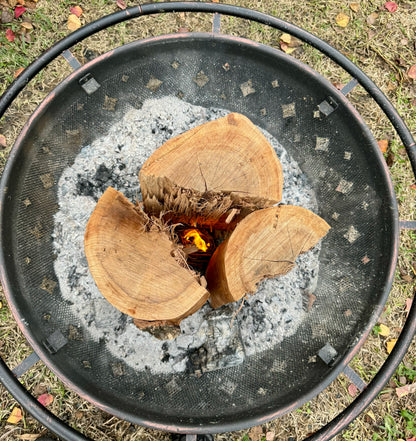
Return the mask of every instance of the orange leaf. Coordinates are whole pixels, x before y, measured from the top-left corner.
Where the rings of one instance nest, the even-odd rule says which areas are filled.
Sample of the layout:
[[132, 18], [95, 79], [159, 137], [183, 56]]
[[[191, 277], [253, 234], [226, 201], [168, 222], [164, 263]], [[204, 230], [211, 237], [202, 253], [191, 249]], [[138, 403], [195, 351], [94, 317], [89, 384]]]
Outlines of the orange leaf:
[[359, 12], [358, 11], [360, 7], [359, 3], [353, 2], [354, 3], [350, 3], [350, 6], [349, 4], [351, 10], [355, 12]]
[[415, 190], [416, 190], [416, 184], [412, 184], [411, 186], [410, 184], [410, 189]]
[[70, 14], [68, 18], [67, 27], [70, 31], [74, 31], [80, 28], [81, 27], [81, 23], [79, 18], [74, 14]]
[[391, 339], [393, 340], [389, 340], [386, 344], [386, 346], [388, 354], [390, 354], [392, 351], [397, 341], [397, 339]]
[[380, 149], [382, 153], [386, 153], [387, 152], [388, 144], [388, 140], [386, 139], [384, 139], [377, 142]]
[[17, 78], [24, 70], [24, 68], [22, 67], [18, 69], [14, 74], [14, 78]]
[[45, 393], [38, 397], [38, 401], [44, 406], [47, 406], [52, 403], [54, 399], [52, 395]]
[[7, 422], [12, 424], [16, 424], [23, 418], [22, 411], [20, 408], [16, 407], [14, 407], [8, 419], [7, 418]]
[[4, 135], [0, 134], [0, 146], [1, 148], [5, 148], [7, 146], [6, 137]]
[[416, 65], [412, 65], [414, 66], [411, 66], [408, 72], [408, 76], [413, 79], [416, 79]]
[[350, 19], [349, 16], [341, 12], [337, 15], [336, 20], [337, 25], [344, 28], [348, 25]]
[[75, 7], [70, 7], [70, 11], [72, 15], [73, 14], [77, 16], [78, 18], [82, 15], [83, 11], [81, 7], [79, 6], [73, 6]]

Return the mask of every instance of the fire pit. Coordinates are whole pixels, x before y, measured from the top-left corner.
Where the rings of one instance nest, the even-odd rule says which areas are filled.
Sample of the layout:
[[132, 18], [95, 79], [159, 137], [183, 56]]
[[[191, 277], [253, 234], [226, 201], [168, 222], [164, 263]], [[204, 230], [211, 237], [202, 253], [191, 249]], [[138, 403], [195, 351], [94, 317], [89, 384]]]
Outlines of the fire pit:
[[[376, 322], [389, 293], [398, 250], [398, 217], [394, 193], [384, 160], [371, 133], [345, 95], [347, 91], [338, 91], [325, 79], [295, 59], [271, 48], [239, 38], [213, 33], [188, 33], [159, 37], [127, 44], [79, 68], [57, 87], [32, 116], [17, 141], [2, 179], [1, 205], [2, 259], [2, 282], [15, 317], [33, 348], [51, 369], [70, 387], [105, 410], [131, 422], [183, 433], [210, 433], [241, 429], [276, 417], [297, 407], [320, 392], [345, 368]], [[292, 334], [259, 352], [245, 351], [244, 345], [234, 344], [231, 363], [210, 359], [204, 363], [211, 368], [198, 372], [204, 355], [199, 347], [191, 347], [187, 358], [194, 363], [193, 369], [154, 373], [145, 364], [138, 369], [107, 348], [106, 337], [96, 340], [74, 314], [73, 302], [64, 295], [55, 266], [55, 252], [52, 235], [60, 208], [58, 204], [58, 184], [66, 169], [73, 166], [78, 154], [108, 133], [109, 127], [122, 119], [129, 110], [141, 108], [147, 100], [171, 97], [204, 109], [214, 108], [243, 114], [277, 140], [299, 166], [316, 195], [317, 213], [332, 225], [321, 246], [314, 304], [305, 314]], [[256, 20], [290, 32], [320, 48], [346, 68], [371, 92], [394, 122], [414, 162], [414, 141], [393, 108], [368, 79], [341, 55], [309, 34], [276, 19], [237, 8], [212, 4], [179, 3], [147, 5], [120, 12], [103, 20], [97, 27], [81, 29], [42, 57], [18, 79], [1, 101], [1, 114], [26, 81], [50, 60], [77, 40], [110, 24], [135, 16], [173, 10], [195, 10], [235, 15]], [[409, 315], [410, 321], [387, 369], [390, 374], [410, 342], [415, 313], [413, 309]], [[224, 325], [220, 315], [208, 318], [209, 325], [232, 342], [240, 338]], [[3, 367], [2, 379], [18, 398], [28, 400]], [[80, 178], [78, 190], [94, 202], [94, 188]], [[98, 167], [93, 173], [102, 180], [115, 180], [114, 171]], [[82, 439], [62, 428], [61, 433], [69, 439]], [[375, 386], [363, 394], [364, 398], [377, 393]], [[61, 431], [60, 423], [54, 422], [54, 430]], [[42, 412], [35, 408], [35, 415], [42, 419]], [[206, 340], [215, 339], [215, 331]]]

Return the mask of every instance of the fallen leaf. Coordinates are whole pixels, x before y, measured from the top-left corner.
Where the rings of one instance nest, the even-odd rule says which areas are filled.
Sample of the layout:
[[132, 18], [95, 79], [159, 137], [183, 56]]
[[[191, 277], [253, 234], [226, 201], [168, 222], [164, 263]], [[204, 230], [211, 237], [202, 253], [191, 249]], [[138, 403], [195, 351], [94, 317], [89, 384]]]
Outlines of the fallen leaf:
[[290, 48], [288, 44], [284, 42], [280, 42], [280, 46], [283, 51], [288, 54], [289, 54], [293, 53], [296, 49], [297, 48], [291, 47]]
[[336, 17], [336, 21], [337, 25], [344, 28], [347, 27], [348, 24], [350, 20], [349, 16], [341, 12]]
[[416, 190], [416, 184], [412, 184], [411, 186], [410, 184], [410, 189], [415, 190]]
[[124, 10], [125, 9], [127, 8], [126, 2], [123, 0], [117, 0], [116, 4], [119, 8]]
[[3, 10], [1, 13], [1, 23], [3, 24], [10, 23], [12, 22], [14, 17], [12, 13], [8, 10]]
[[15, 39], [15, 35], [11, 29], [7, 29], [5, 35], [6, 33], [6, 39], [11, 42], [13, 42]]
[[414, 66], [411, 66], [408, 72], [408, 74], [409, 78], [416, 79], [416, 65], [412, 65]]
[[273, 431], [268, 431], [266, 434], [266, 441], [274, 441], [275, 437], [275, 432]]
[[0, 134], [0, 146], [1, 148], [5, 148], [7, 146], [6, 137], [4, 135]]
[[38, 401], [45, 407], [52, 403], [54, 399], [52, 395], [45, 393], [38, 397]]
[[406, 62], [403, 58], [399, 57], [396, 57], [394, 60], [395, 64], [401, 67], [406, 66]]
[[22, 411], [20, 408], [16, 407], [14, 407], [8, 419], [7, 418], [7, 422], [12, 424], [16, 424], [23, 418]]
[[408, 441], [416, 441], [416, 437], [412, 437], [412, 438], [405, 440]]
[[338, 89], [339, 90], [341, 90], [344, 86], [344, 84], [340, 82], [332, 82], [332, 85]]
[[292, 37], [290, 34], [285, 33], [281, 35], [280, 40], [288, 44], [290, 44]]
[[23, 435], [18, 435], [18, 438], [24, 441], [34, 441], [41, 437], [43, 435], [41, 434], [21, 434]]
[[405, 306], [406, 317], [407, 317], [410, 311], [410, 309], [412, 305], [413, 299], [411, 298], [407, 298], [406, 301], [406, 308]]
[[355, 397], [358, 392], [358, 391], [357, 387], [353, 384], [350, 384], [348, 387], [348, 392], [351, 397]]
[[388, 144], [388, 140], [386, 139], [384, 139], [377, 142], [380, 149], [382, 153], [386, 153], [387, 152]]
[[379, 329], [378, 335], [385, 337], [389, 336], [390, 332], [390, 330], [387, 326], [383, 324], [379, 324], [380, 331]]
[[81, 7], [79, 6], [73, 6], [75, 7], [70, 7], [70, 11], [72, 15], [73, 14], [77, 16], [78, 18], [82, 15], [83, 11]]
[[384, 4], [385, 9], [387, 9], [390, 13], [394, 13], [398, 8], [398, 6], [395, 2], [389, 1]]
[[412, 383], [414, 384], [408, 384], [404, 386], [397, 388], [396, 389], [396, 393], [398, 397], [399, 398], [400, 398], [409, 394], [412, 393], [416, 392], [416, 383]]
[[34, 29], [33, 28], [33, 27], [31, 23], [27, 22], [23, 22], [22, 21], [21, 26], [24, 28], [28, 30]]
[[70, 31], [74, 31], [80, 28], [81, 27], [81, 23], [79, 18], [74, 14], [70, 14], [68, 18], [67, 27]]
[[263, 430], [261, 426], [255, 426], [251, 428], [249, 432], [249, 436], [252, 441], [260, 441], [263, 436]]
[[379, 14], [375, 12], [372, 12], [367, 18], [367, 24], [372, 25], [374, 25], [378, 18]]
[[397, 341], [397, 339], [391, 339], [393, 340], [389, 340], [386, 344], [386, 346], [388, 354], [390, 354], [392, 351]]
[[22, 6], [17, 6], [14, 11], [14, 14], [16, 19], [20, 17], [26, 10], [26, 8]]
[[349, 4], [350, 8], [353, 12], [358, 12], [358, 11], [360, 7], [359, 3], [354, 2]]
[[17, 70], [16, 71], [14, 74], [14, 78], [17, 78], [24, 70], [24, 68], [22, 67]]
[[309, 312], [311, 310], [314, 303], [316, 299], [316, 296], [314, 294], [310, 293], [308, 293], [308, 300], [307, 311]]
[[371, 410], [370, 409], [367, 413], [368, 416], [374, 421], [376, 421], [376, 418], [373, 411]]

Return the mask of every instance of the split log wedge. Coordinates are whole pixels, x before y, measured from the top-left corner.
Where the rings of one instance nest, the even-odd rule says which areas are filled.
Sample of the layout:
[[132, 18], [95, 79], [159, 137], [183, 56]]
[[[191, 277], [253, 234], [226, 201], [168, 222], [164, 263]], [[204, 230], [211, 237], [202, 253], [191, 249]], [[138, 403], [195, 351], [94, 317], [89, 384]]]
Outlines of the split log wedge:
[[100, 199], [88, 222], [84, 239], [85, 251], [91, 273], [99, 290], [110, 303], [124, 313], [136, 318], [143, 326], [150, 326], [153, 321], [155, 325], [168, 324], [177, 324], [184, 318], [199, 309], [209, 297], [208, 291], [199, 284], [191, 271], [181, 266], [172, 255], [173, 245], [167, 233], [156, 229], [147, 231], [146, 224], [148, 220], [136, 210], [134, 205], [115, 189], [109, 187]]
[[254, 293], [257, 289], [256, 285], [263, 279], [286, 274], [294, 267], [296, 258], [316, 245], [319, 240], [326, 235], [330, 227], [322, 218], [307, 209], [295, 206], [282, 205], [253, 212], [240, 222], [228, 238], [215, 251], [210, 261], [205, 275], [211, 296], [210, 303], [215, 308], [240, 299], [247, 293]]
[[281, 164], [274, 150], [265, 137], [246, 116], [236, 113], [232, 113], [222, 118], [203, 124], [169, 140], [154, 152], [143, 165], [139, 177], [145, 212], [157, 216], [162, 212], [169, 214], [175, 222], [186, 222], [191, 218], [193, 225], [210, 226], [216, 229], [228, 229], [233, 226], [249, 213], [261, 208], [272, 206], [281, 200], [283, 185], [283, 176]]

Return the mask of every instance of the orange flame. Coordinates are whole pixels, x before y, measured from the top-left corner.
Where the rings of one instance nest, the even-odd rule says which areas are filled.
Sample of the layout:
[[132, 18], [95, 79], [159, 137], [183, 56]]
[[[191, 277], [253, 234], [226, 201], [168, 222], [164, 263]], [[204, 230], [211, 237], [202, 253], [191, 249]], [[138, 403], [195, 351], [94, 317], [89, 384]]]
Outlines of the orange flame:
[[192, 243], [200, 250], [204, 252], [206, 252], [210, 246], [210, 243], [206, 243], [197, 229], [191, 229], [186, 231], [183, 237], [188, 241]]

